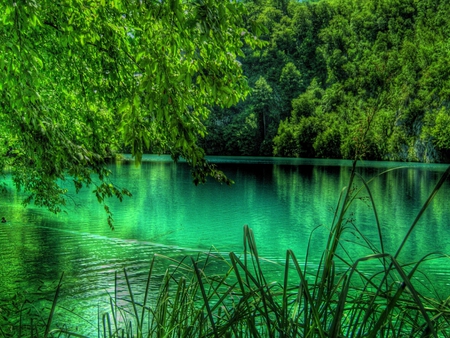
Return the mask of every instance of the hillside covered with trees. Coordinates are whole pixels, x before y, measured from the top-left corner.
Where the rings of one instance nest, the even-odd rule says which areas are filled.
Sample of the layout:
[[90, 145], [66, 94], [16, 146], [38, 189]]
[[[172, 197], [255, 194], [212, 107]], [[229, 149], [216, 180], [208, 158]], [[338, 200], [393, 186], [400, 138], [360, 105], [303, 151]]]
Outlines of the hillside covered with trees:
[[[303, 2], [284, 0], [260, 0], [245, 3], [250, 9], [247, 19], [257, 21], [267, 29], [262, 38], [266, 43], [262, 49], [245, 49], [246, 56], [240, 60], [253, 92], [245, 101], [226, 109], [214, 108], [207, 121], [208, 135], [200, 142], [208, 154], [336, 158], [352, 158], [356, 156], [367, 159], [433, 162], [446, 162], [450, 160], [450, 124], [449, 105], [450, 81], [450, 0], [326, 0]], [[364, 149], [357, 155], [355, 149]]]

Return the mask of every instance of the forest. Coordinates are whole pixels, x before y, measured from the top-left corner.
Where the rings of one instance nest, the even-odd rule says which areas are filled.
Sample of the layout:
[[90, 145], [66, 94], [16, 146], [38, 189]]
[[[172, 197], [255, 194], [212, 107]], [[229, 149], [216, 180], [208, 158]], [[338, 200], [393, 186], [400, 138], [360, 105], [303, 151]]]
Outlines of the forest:
[[261, 38], [266, 43], [259, 49], [244, 48], [245, 56], [239, 59], [253, 92], [245, 100], [230, 108], [214, 108], [206, 123], [208, 135], [199, 141], [207, 154], [333, 158], [358, 158], [374, 160], [445, 162], [450, 161], [450, 125], [449, 104], [450, 82], [450, 16], [450, 2], [443, 0], [328, 0], [303, 2], [284, 0], [257, 0], [246, 3], [250, 9], [248, 18], [262, 24], [265, 30]]
[[154, 2], [150, 1], [43, 0], [0, 3], [0, 66], [3, 70], [0, 80], [0, 168], [12, 171], [16, 187], [30, 194], [23, 203], [34, 203], [58, 213], [67, 193], [56, 181], [72, 177], [77, 190], [92, 183], [93, 174], [100, 180], [94, 191], [100, 203], [110, 196], [121, 198], [129, 193], [110, 183], [104, 164], [122, 153], [131, 153], [138, 164], [143, 153], [170, 154], [175, 161], [182, 157], [191, 165], [194, 183], [202, 183], [210, 176], [221, 182], [232, 183], [221, 171], [205, 159], [205, 155], [229, 155], [334, 158], [434, 162], [450, 162], [450, 118], [448, 108], [450, 85], [449, 0], [332, 0], [310, 1], [278, 0], [213, 1], [209, 0]]

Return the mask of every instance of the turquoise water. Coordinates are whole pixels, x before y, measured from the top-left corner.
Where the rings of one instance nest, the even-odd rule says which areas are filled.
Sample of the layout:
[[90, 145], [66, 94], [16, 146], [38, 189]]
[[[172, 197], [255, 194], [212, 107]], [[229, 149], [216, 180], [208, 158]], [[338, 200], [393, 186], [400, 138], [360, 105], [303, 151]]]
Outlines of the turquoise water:
[[[94, 332], [97, 324], [97, 311], [107, 311], [108, 293], [114, 293], [114, 272], [127, 268], [135, 285], [142, 285], [154, 253], [178, 258], [212, 249], [226, 255], [230, 250], [240, 254], [243, 249], [243, 227], [246, 223], [253, 229], [260, 254], [269, 261], [283, 264], [286, 249], [292, 249], [301, 261], [306, 259], [308, 243], [310, 247], [308, 259], [310, 265], [317, 264], [323, 251], [340, 193], [348, 183], [351, 167], [351, 161], [214, 157], [210, 158], [236, 183], [231, 187], [211, 181], [197, 187], [192, 184], [189, 168], [183, 163], [173, 164], [168, 157], [147, 156], [139, 168], [132, 163], [111, 164], [111, 179], [116, 185], [128, 188], [134, 196], [121, 202], [112, 199], [107, 203], [113, 211], [115, 230], [111, 231], [107, 225], [105, 212], [92, 193], [93, 187], [83, 190], [78, 194], [70, 192], [65, 212], [55, 215], [34, 207], [23, 208], [20, 204], [22, 196], [10, 190], [3, 195], [0, 203], [1, 213], [7, 217], [8, 223], [0, 225], [0, 302], [8, 302], [17, 294], [37, 295], [46, 290], [45, 297], [50, 298], [56, 282], [64, 271], [64, 283], [61, 298], [61, 306], [82, 316], [81, 324], [88, 332]], [[421, 207], [446, 168], [446, 165], [408, 164], [404, 168], [393, 170], [373, 180], [370, 185], [379, 216], [386, 250], [394, 254]], [[450, 217], [449, 206], [450, 182], [446, 182], [412, 234], [408, 243], [398, 258], [403, 262], [416, 261], [429, 252], [450, 253]], [[355, 259], [370, 253], [361, 243], [361, 236], [353, 228], [358, 229], [379, 247], [374, 214], [364, 190], [355, 201], [348, 215], [348, 228], [342, 242], [350, 256]], [[424, 263], [425, 274], [434, 281], [442, 293], [448, 295], [450, 287], [450, 261], [441, 259]], [[358, 171], [367, 181], [382, 172], [406, 164], [379, 162], [363, 162], [358, 165]], [[166, 267], [162, 262], [158, 273], [162, 274]], [[274, 271], [272, 278], [278, 277]]]

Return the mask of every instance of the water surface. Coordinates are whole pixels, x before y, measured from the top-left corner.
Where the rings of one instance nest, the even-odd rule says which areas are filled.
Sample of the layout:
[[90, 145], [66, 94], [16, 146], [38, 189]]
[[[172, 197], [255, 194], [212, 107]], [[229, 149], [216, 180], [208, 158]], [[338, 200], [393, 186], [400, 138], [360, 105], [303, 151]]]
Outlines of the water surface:
[[[243, 249], [243, 225], [248, 224], [254, 231], [260, 255], [270, 261], [283, 264], [286, 249], [292, 249], [301, 261], [305, 261], [309, 244], [308, 262], [312, 265], [317, 264], [322, 254], [341, 191], [348, 184], [351, 168], [351, 161], [263, 158], [246, 158], [214, 157], [210, 158], [236, 183], [231, 187], [209, 180], [206, 185], [194, 186], [189, 169], [185, 163], [172, 164], [169, 157], [147, 156], [139, 168], [132, 163], [117, 163], [110, 166], [112, 181], [119, 186], [127, 187], [134, 196], [121, 202], [112, 199], [107, 202], [114, 214], [115, 231], [111, 231], [107, 225], [105, 212], [92, 193], [93, 186], [75, 195], [69, 181], [65, 183], [71, 190], [65, 212], [55, 215], [45, 210], [33, 207], [23, 208], [20, 203], [23, 196], [10, 189], [0, 200], [1, 213], [7, 217], [8, 223], [0, 225], [0, 302], [10, 302], [16, 294], [40, 295], [42, 290], [53, 290], [61, 274], [65, 273], [61, 306], [81, 314], [87, 330], [95, 331], [97, 308], [107, 309], [107, 295], [114, 292], [114, 273], [126, 267], [135, 285], [141, 285], [146, 276], [151, 259], [155, 253], [177, 258], [213, 249], [225, 255], [231, 251], [241, 253]], [[367, 181], [385, 171], [400, 166], [404, 168], [389, 171], [369, 183], [379, 217], [386, 251], [394, 254], [424, 202], [445, 170], [445, 165], [362, 162], [358, 165], [358, 172]], [[420, 221], [399, 258], [403, 262], [416, 261], [429, 252], [450, 253], [448, 235], [450, 228], [449, 206], [450, 182], [446, 182]], [[350, 260], [369, 254], [370, 250], [354, 243], [361, 243], [361, 236], [354, 227], [380, 247], [374, 214], [367, 192], [363, 191], [358, 196], [348, 214], [348, 230], [342, 238]], [[423, 265], [427, 275], [433, 279], [444, 294], [450, 289], [450, 264], [448, 260], [434, 260]], [[162, 262], [156, 271], [161, 275], [168, 266]], [[353, 188], [361, 187], [361, 180], [357, 179]], [[279, 278], [274, 271], [272, 278]]]

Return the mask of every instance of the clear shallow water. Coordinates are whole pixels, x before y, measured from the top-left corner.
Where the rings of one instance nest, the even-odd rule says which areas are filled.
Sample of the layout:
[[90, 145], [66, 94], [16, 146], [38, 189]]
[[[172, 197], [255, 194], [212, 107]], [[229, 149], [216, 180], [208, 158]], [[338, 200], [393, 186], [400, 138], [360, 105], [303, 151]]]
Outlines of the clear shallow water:
[[[1, 212], [10, 222], [0, 225], [0, 301], [9, 301], [15, 294], [26, 292], [32, 296], [48, 289], [47, 298], [51, 298], [51, 291], [63, 271], [65, 275], [60, 305], [81, 314], [87, 320], [81, 320], [86, 330], [95, 332], [98, 305], [103, 312], [107, 308], [108, 294], [114, 292], [114, 272], [126, 268], [139, 292], [148, 271], [151, 259], [155, 253], [177, 258], [213, 249], [226, 255], [230, 250], [240, 254], [243, 249], [243, 225], [248, 224], [254, 231], [260, 254], [269, 260], [283, 263], [286, 249], [292, 249], [300, 260], [305, 260], [308, 241], [313, 230], [309, 260], [311, 265], [317, 264], [323, 251], [340, 192], [347, 185], [351, 168], [351, 161], [215, 157], [211, 158], [236, 184], [230, 187], [212, 181], [197, 187], [193, 185], [189, 170], [184, 163], [173, 164], [168, 157], [148, 156], [140, 168], [131, 163], [111, 165], [111, 179], [117, 185], [127, 187], [134, 196], [121, 202], [111, 199], [108, 203], [114, 213], [115, 230], [111, 231], [106, 222], [106, 214], [88, 188], [77, 194], [71, 193], [65, 213], [54, 215], [45, 210], [32, 207], [24, 209], [20, 204], [21, 196], [11, 191], [2, 196], [0, 203]], [[445, 165], [408, 164], [405, 168], [392, 171], [375, 179], [370, 185], [380, 219], [386, 250], [394, 254], [418, 212], [446, 168]], [[446, 182], [414, 231], [400, 257], [401, 262], [417, 261], [429, 252], [450, 253], [450, 213], [449, 208], [450, 182]], [[378, 246], [374, 214], [367, 199], [367, 192], [362, 192], [347, 215], [354, 225]], [[443, 294], [450, 294], [450, 261], [441, 259], [426, 263], [426, 271]], [[367, 180], [386, 170], [406, 164], [379, 162], [360, 162], [358, 172]], [[359, 242], [351, 228], [344, 236], [346, 249], [353, 258], [359, 258], [371, 252], [352, 242]], [[162, 261], [155, 273], [162, 274], [167, 266]]]

